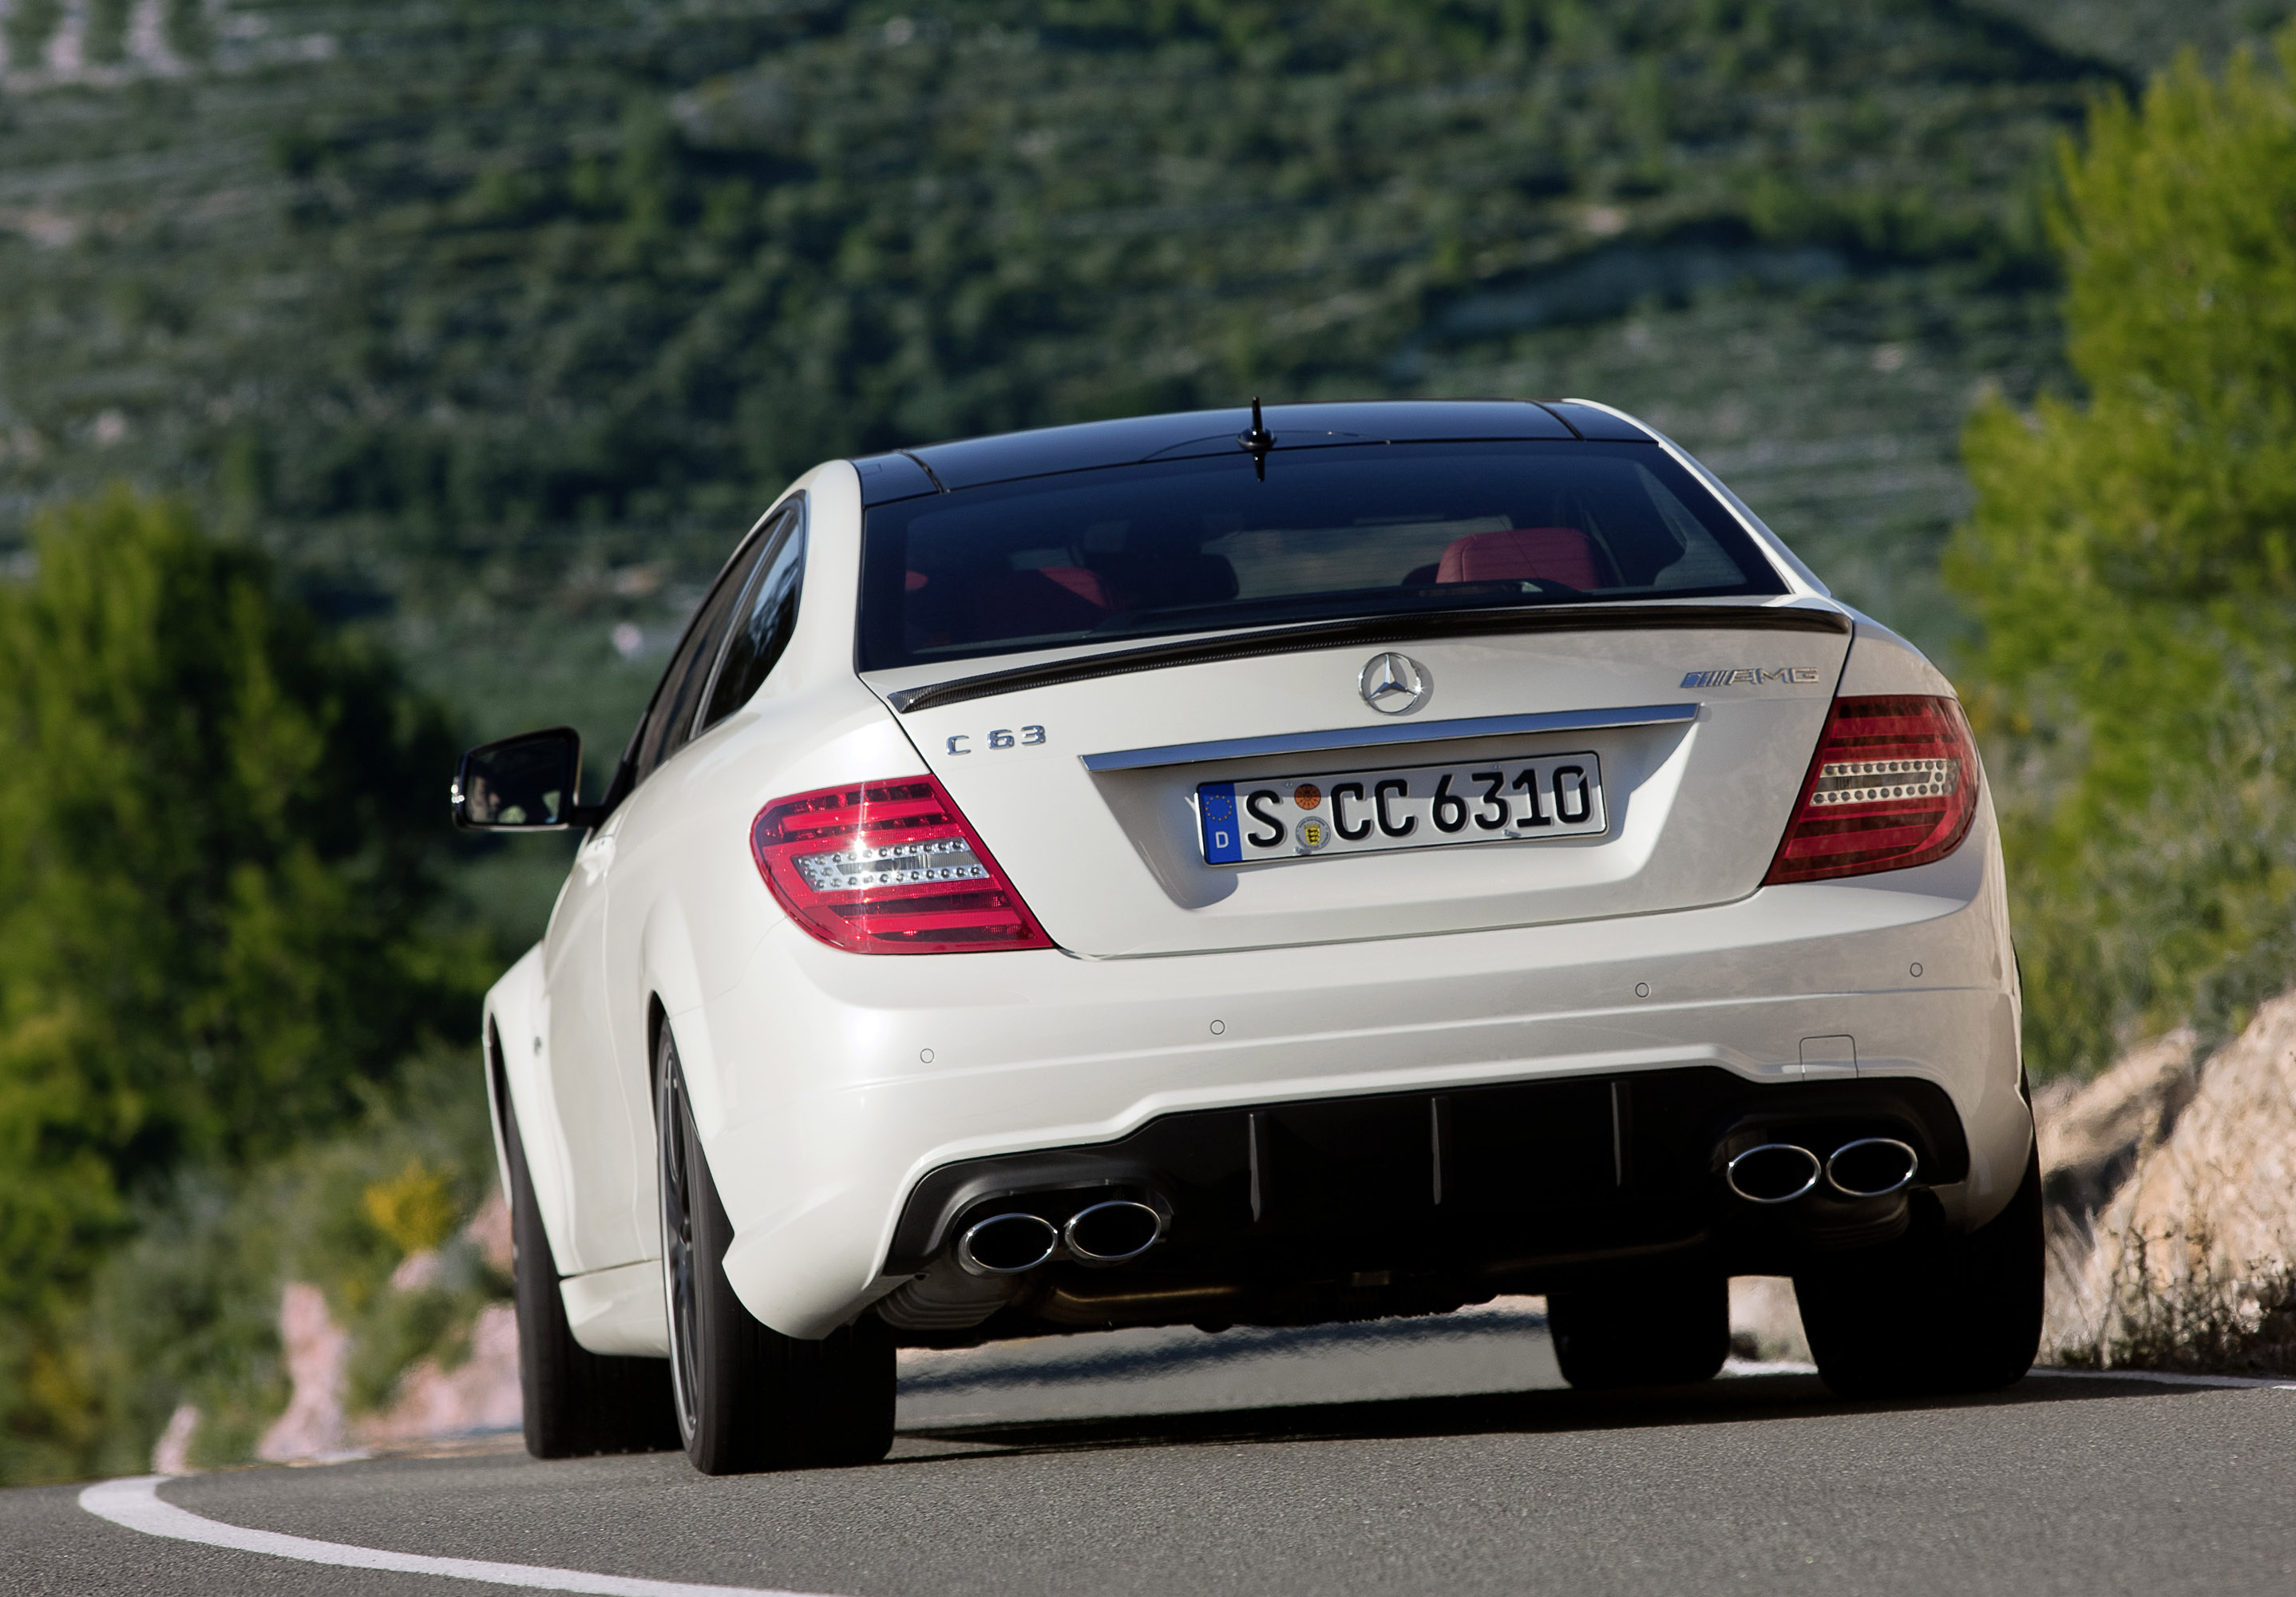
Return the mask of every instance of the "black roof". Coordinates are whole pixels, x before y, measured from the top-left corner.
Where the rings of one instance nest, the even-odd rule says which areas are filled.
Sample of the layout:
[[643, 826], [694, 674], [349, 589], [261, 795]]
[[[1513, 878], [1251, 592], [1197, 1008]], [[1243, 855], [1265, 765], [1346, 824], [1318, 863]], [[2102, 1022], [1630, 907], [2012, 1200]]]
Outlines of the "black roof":
[[[1251, 410], [1241, 407], [1095, 422], [947, 442], [857, 459], [865, 505], [1001, 482], [1097, 467], [1234, 451], [1251, 424]], [[1532, 439], [1653, 441], [1649, 432], [1605, 411], [1570, 401], [1398, 399], [1266, 406], [1263, 419], [1275, 450], [1343, 443]]]

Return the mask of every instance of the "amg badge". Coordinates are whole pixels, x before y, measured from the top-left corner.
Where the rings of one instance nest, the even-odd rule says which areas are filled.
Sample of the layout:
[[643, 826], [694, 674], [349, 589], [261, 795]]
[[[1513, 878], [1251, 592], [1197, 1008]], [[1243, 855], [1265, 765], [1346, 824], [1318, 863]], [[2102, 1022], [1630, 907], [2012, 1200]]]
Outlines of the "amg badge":
[[1685, 687], [1707, 687], [1767, 685], [1771, 683], [1815, 684], [1820, 680], [1820, 673], [1815, 667], [1782, 667], [1775, 669], [1750, 668], [1689, 671], [1679, 685]]

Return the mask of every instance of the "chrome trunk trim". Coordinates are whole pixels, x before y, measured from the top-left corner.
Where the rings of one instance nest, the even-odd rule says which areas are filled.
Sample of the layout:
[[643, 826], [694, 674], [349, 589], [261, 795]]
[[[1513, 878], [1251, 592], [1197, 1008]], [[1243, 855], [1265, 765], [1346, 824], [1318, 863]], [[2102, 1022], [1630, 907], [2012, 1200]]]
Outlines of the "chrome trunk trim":
[[1098, 773], [1229, 759], [1392, 746], [1489, 736], [1568, 732], [1684, 723], [1695, 720], [1700, 707], [1694, 703], [1385, 724], [1246, 738], [1190, 743], [1079, 755], [1086, 770]]

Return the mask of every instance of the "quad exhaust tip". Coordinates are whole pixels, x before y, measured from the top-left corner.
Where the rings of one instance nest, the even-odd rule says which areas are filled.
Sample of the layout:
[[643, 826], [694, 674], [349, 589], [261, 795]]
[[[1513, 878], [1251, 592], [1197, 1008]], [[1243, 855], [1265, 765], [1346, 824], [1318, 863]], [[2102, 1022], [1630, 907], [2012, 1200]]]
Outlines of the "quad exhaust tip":
[[1734, 1192], [1745, 1200], [1760, 1205], [1786, 1204], [1800, 1198], [1814, 1189], [1822, 1173], [1821, 1162], [1812, 1151], [1793, 1143], [1770, 1143], [1748, 1149], [1731, 1159], [1726, 1168], [1726, 1181]]
[[1845, 1142], [1823, 1162], [1812, 1150], [1792, 1143], [1766, 1143], [1736, 1155], [1726, 1166], [1726, 1181], [1734, 1193], [1750, 1202], [1766, 1206], [1791, 1203], [1813, 1190], [1822, 1175], [1833, 1190], [1855, 1200], [1889, 1197], [1909, 1186], [1918, 1170], [1918, 1152], [1907, 1143], [1896, 1138], [1871, 1137]]
[[1825, 1173], [1829, 1184], [1847, 1197], [1861, 1198], [1886, 1197], [1900, 1190], [1912, 1181], [1918, 1167], [1918, 1155], [1911, 1146], [1898, 1139], [1879, 1137], [1852, 1140], [1837, 1148], [1826, 1162]]
[[976, 1276], [1017, 1275], [1037, 1268], [1062, 1254], [1086, 1265], [1106, 1266], [1125, 1263], [1145, 1253], [1161, 1239], [1167, 1223], [1165, 1214], [1153, 1205], [1132, 1199], [1115, 1199], [1086, 1206], [1059, 1226], [1034, 1213], [1011, 1212], [992, 1215], [968, 1227], [958, 1239], [955, 1251], [960, 1267]]
[[972, 1274], [988, 1276], [1019, 1274], [1040, 1266], [1051, 1258], [1060, 1241], [1060, 1232], [1042, 1216], [1025, 1213], [1007, 1213], [983, 1219], [964, 1231], [955, 1248], [960, 1266]]
[[1097, 1203], [1078, 1211], [1067, 1223], [1062, 1234], [1070, 1255], [1080, 1263], [1100, 1266], [1122, 1263], [1143, 1255], [1160, 1239], [1165, 1224], [1164, 1215], [1153, 1206], [1135, 1200], [1122, 1199]]

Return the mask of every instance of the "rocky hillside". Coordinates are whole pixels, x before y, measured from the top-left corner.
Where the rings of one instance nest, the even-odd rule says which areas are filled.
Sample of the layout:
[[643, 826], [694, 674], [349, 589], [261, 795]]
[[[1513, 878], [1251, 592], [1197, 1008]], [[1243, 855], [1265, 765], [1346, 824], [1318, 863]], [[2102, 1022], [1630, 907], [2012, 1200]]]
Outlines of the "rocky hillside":
[[2296, 1374], [2296, 992], [2263, 1004], [2242, 1035], [2202, 1058], [2187, 1032], [2139, 1048], [2087, 1084], [2055, 1083], [2037, 1096], [2050, 1214], [2050, 1298], [2045, 1355], [2068, 1362]]

